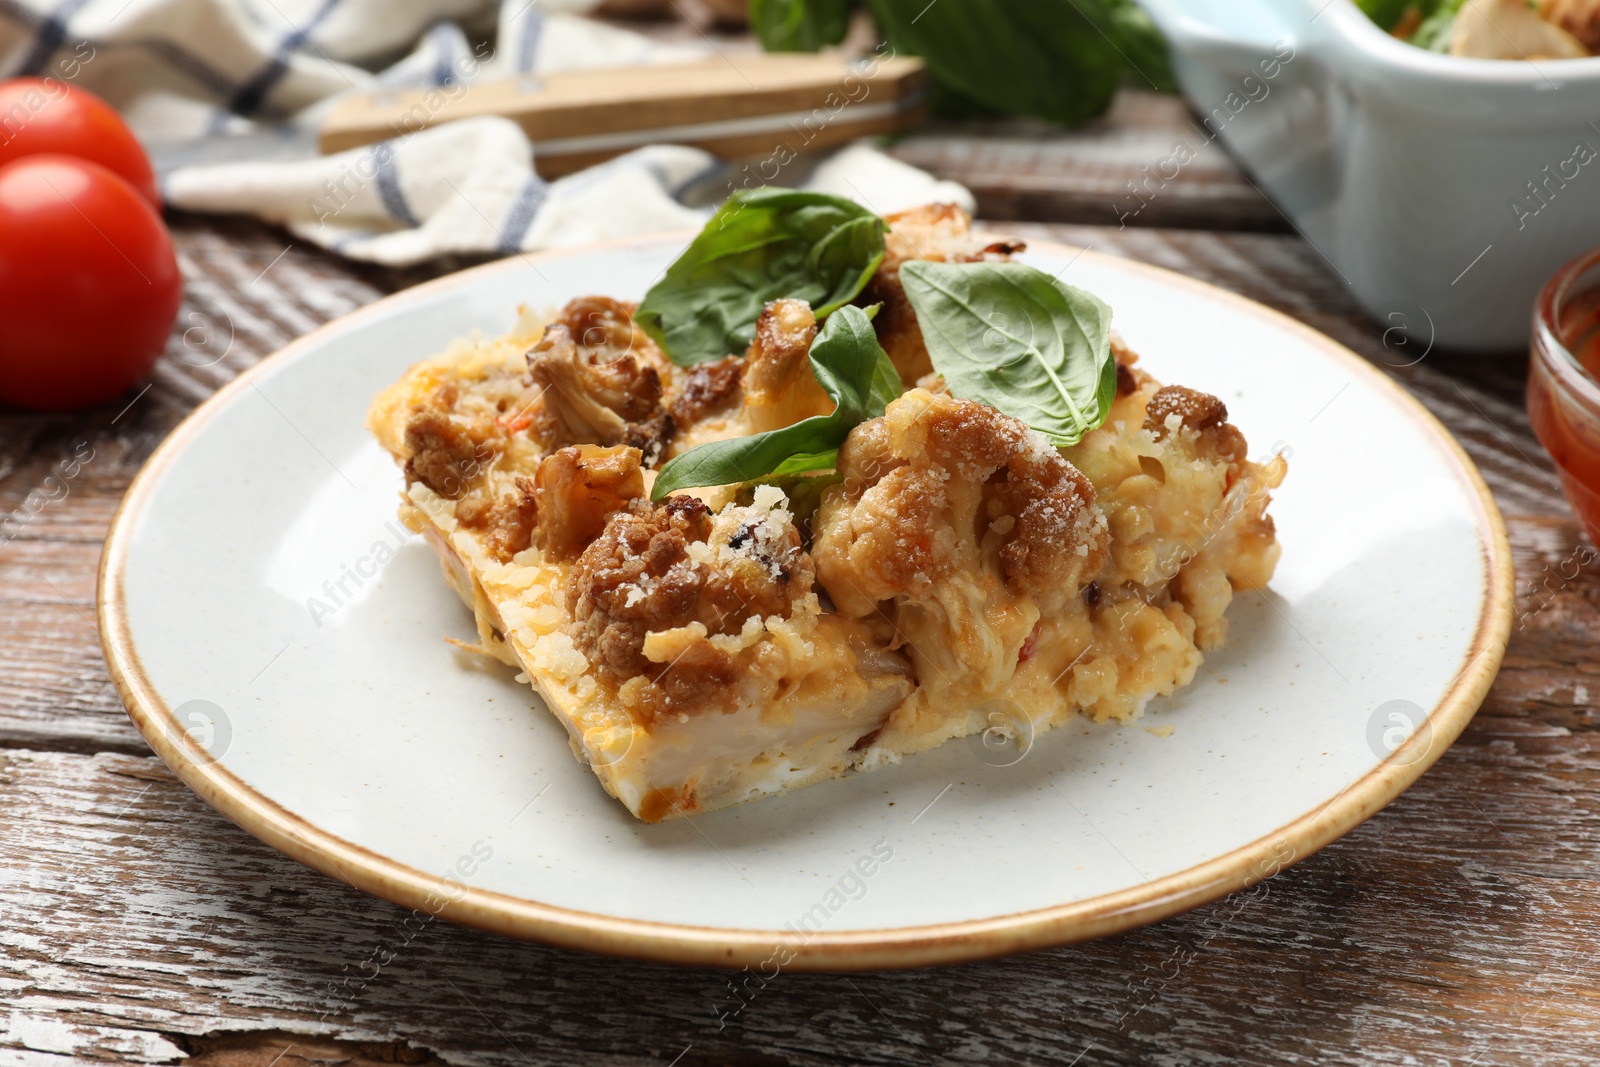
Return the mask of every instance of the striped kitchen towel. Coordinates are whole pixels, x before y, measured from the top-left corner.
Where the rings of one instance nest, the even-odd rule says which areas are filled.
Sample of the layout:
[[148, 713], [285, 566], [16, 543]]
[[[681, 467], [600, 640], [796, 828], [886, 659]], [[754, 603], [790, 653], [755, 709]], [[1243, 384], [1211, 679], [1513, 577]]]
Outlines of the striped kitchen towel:
[[[584, 16], [599, 0], [98, 0], [0, 0], [0, 77], [41, 76], [94, 91], [120, 109], [157, 160], [167, 203], [188, 210], [248, 213], [288, 227], [301, 238], [357, 259], [400, 266], [444, 254], [493, 254], [542, 249], [699, 224], [735, 184], [737, 173], [698, 149], [667, 145], [649, 147], [553, 182], [540, 179], [530, 143], [515, 124], [495, 117], [466, 120], [332, 156], [314, 155], [311, 132], [343, 95], [377, 88], [426, 89], [458, 94], [474, 81], [528, 72], [681, 61], [708, 54], [711, 47], [665, 44]], [[862, 199], [879, 212], [937, 199], [972, 207], [971, 194], [858, 143], [820, 162], [806, 184]], [[200, 138], [247, 137], [274, 145], [274, 162], [180, 164]]]

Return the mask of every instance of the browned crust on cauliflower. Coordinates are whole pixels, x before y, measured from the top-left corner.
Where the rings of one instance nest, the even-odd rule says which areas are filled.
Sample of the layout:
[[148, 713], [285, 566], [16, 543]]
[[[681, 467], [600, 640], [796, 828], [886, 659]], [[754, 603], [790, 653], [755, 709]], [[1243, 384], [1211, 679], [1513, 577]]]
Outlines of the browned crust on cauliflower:
[[816, 553], [820, 582], [843, 614], [863, 618], [885, 599], [916, 596], [953, 575], [980, 568], [984, 547], [996, 547], [1004, 580], [1015, 594], [1032, 597], [1047, 611], [1076, 594], [1097, 574], [1105, 559], [1107, 537], [1090, 482], [1041, 437], [1019, 421], [981, 404], [916, 390], [893, 403], [884, 417], [858, 425], [840, 451], [838, 471], [844, 481], [826, 494], [820, 513]]
[[[736, 656], [706, 640], [707, 636], [739, 634], [750, 617], [790, 617], [798, 602], [810, 597], [816, 573], [786, 512], [770, 512], [766, 521], [752, 509], [731, 507], [714, 517], [696, 497], [674, 496], [655, 506], [640, 499], [609, 518], [602, 533], [580, 555], [568, 586], [567, 605], [578, 631], [578, 644], [604, 679], [614, 685], [642, 676], [651, 682], [638, 707], [647, 722], [663, 714], [681, 714], [725, 705], [738, 670]], [[699, 637], [686, 638], [671, 663], [654, 662], [645, 652], [647, 636], [696, 625], [704, 628]]]
[[602, 533], [609, 517], [644, 495], [640, 450], [626, 446], [608, 447], [588, 445], [563, 448], [542, 460], [531, 485], [538, 515], [537, 540], [542, 551], [552, 560], [568, 560], [576, 557]]
[[1238, 464], [1246, 459], [1247, 445], [1242, 433], [1228, 421], [1228, 412], [1224, 402], [1211, 394], [1181, 386], [1165, 386], [1156, 390], [1147, 401], [1143, 426], [1159, 441], [1171, 434], [1175, 417], [1178, 429], [1192, 438], [1197, 455], [1212, 456], [1223, 462]]
[[818, 323], [807, 301], [781, 298], [766, 305], [757, 320], [754, 339], [747, 351], [743, 380], [747, 401], [753, 396], [766, 398], [794, 386], [802, 378], [809, 377], [809, 349], [818, 332]]
[[640, 450], [643, 465], [653, 469], [659, 466], [667, 447], [676, 435], [677, 423], [671, 411], [663, 411], [643, 422], [630, 423], [624, 435], [622, 444]]
[[1179, 385], [1168, 385], [1157, 390], [1147, 403], [1144, 428], [1153, 432], [1158, 439], [1168, 431], [1168, 419], [1176, 415], [1183, 426], [1196, 431], [1216, 428], [1228, 420], [1227, 408], [1223, 401], [1213, 395]]
[[605, 296], [592, 295], [575, 298], [563, 307], [553, 324], [562, 325], [595, 362], [607, 364], [628, 355], [645, 365], [654, 367], [663, 363], [664, 357], [656, 343], [632, 318], [638, 304], [620, 301]]
[[405, 443], [411, 454], [404, 467], [408, 484], [419, 481], [438, 494], [450, 499], [460, 498], [494, 454], [480, 429], [435, 408], [423, 407], [414, 412], [406, 422]]
[[470, 497], [459, 502], [456, 507], [456, 519], [465, 527], [483, 533], [485, 546], [491, 557], [503, 563], [530, 547], [533, 542], [536, 510], [533, 480], [519, 477], [515, 481], [515, 490], [504, 494], [497, 500], [481, 497]]
[[618, 444], [627, 437], [630, 424], [656, 415], [664, 391], [658, 371], [631, 354], [620, 354], [604, 363], [578, 346], [569, 327], [559, 322], [548, 327], [542, 339], [526, 354], [531, 381], [542, 390], [543, 408], [541, 421], [544, 437], [553, 444]]
[[1099, 571], [1107, 545], [1105, 536], [1094, 537], [1084, 515], [1093, 507], [1094, 491], [1088, 479], [1052, 449], [1048, 456], [1031, 451], [1014, 454], [1006, 459], [1006, 478], [995, 486], [987, 510], [993, 521], [1007, 515], [1015, 518], [1014, 532], [1000, 550], [1006, 578], [1038, 603], [1050, 603], [1063, 589], [1074, 593]]
[[686, 624], [695, 617], [702, 579], [688, 559], [687, 544], [704, 539], [710, 524], [708, 509], [695, 498], [675, 497], [656, 507], [636, 506], [609, 519], [601, 535], [580, 555], [567, 591], [567, 607], [580, 631], [579, 645], [603, 676], [615, 682], [660, 671], [642, 654], [646, 633]]
[[745, 364], [741, 357], [727, 356], [720, 360], [701, 364], [694, 368], [680, 393], [671, 400], [670, 413], [680, 427], [697, 422], [709, 414], [731, 403], [738, 394]]

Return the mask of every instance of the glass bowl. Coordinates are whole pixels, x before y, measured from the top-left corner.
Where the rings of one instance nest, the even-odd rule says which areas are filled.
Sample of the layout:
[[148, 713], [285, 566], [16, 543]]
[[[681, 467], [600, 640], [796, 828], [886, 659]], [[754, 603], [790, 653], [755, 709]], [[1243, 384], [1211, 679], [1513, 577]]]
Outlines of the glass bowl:
[[1600, 377], [1600, 280], [1600, 252], [1599, 248], [1572, 261], [1554, 275], [1539, 294], [1534, 311], [1527, 396], [1528, 411], [1534, 432], [1557, 466], [1567, 498], [1593, 542], [1600, 543]]

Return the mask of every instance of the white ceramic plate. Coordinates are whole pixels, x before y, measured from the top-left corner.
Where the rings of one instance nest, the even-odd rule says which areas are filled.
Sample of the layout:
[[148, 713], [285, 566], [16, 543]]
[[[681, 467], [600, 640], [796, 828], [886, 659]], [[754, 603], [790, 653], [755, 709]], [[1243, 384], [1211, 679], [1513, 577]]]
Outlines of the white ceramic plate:
[[505, 669], [477, 662], [442, 639], [473, 636], [470, 616], [444, 584], [431, 552], [393, 520], [401, 475], [361, 426], [368, 399], [410, 365], [467, 332], [509, 330], [518, 304], [552, 308], [581, 293], [638, 297], [687, 239], [681, 235], [502, 262], [406, 291], [308, 335], [224, 389], [170, 436], [135, 482], [114, 524], [103, 559], [99, 605], [108, 662], [137, 725], [173, 770], [233, 821], [297, 859], [387, 899], [488, 929], [604, 952], [696, 963], [834, 968], [916, 965], [986, 956], [1102, 935], [1177, 913], [1271, 874], [1349, 830], [1399, 793], [1460, 733], [1496, 673], [1508, 631], [1513, 591], [1509, 552], [1499, 515], [1467, 458], [1422, 407], [1331, 340], [1253, 303], [1163, 271], [1056, 247], [1035, 248], [1025, 259], [1110, 301], [1117, 326], [1156, 377], [1220, 394], [1258, 456], [1291, 448], [1290, 477], [1273, 503], [1284, 554], [1271, 590], [1236, 599], [1229, 647], [1210, 656], [1192, 686], [1154, 704], [1138, 727], [1071, 725], [1043, 736], [1022, 759], [959, 741], [896, 766], [714, 814], [652, 826], [634, 821], [571, 756], [563, 729]]

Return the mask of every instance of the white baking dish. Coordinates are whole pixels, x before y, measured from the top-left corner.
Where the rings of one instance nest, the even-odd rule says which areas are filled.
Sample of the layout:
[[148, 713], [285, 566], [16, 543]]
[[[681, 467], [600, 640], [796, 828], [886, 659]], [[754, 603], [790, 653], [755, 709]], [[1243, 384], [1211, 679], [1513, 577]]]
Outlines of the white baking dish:
[[[1461, 59], [1412, 47], [1380, 31], [1350, 0], [1140, 0], [1171, 41], [1175, 69], [1184, 93], [1207, 121], [1194, 135], [1219, 138], [1386, 330], [1397, 325], [1444, 346], [1485, 349], [1525, 346], [1535, 293], [1560, 264], [1600, 243], [1600, 58], [1534, 62]], [[1160, 183], [1181, 165], [1164, 159], [1139, 197], [1160, 196]]]

